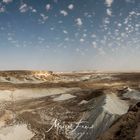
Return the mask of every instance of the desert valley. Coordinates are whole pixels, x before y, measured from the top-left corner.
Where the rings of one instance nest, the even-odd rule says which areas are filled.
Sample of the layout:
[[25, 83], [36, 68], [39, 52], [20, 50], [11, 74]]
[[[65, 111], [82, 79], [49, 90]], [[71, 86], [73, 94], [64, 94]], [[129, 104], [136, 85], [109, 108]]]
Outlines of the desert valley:
[[0, 140], [8, 140], [10, 139], [15, 140], [19, 139], [26, 140], [93, 140], [119, 140], [121, 139], [125, 140], [132, 139], [139, 140], [140, 138], [138, 131], [140, 127], [139, 123], [140, 121], [140, 73], [136, 72], [135, 73], [103, 72], [90, 71], [80, 72], [63, 72], [39, 71], [1, 71], [0, 74]]

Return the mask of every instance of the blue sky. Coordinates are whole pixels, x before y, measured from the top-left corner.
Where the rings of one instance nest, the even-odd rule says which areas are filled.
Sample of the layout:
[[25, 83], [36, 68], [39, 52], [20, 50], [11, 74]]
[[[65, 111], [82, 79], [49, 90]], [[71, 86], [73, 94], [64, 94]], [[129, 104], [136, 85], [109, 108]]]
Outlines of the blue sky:
[[140, 64], [139, 62], [140, 58], [140, 0], [1, 0], [0, 3], [0, 69], [4, 70], [7, 69], [38, 69], [60, 71], [83, 70], [140, 70]]

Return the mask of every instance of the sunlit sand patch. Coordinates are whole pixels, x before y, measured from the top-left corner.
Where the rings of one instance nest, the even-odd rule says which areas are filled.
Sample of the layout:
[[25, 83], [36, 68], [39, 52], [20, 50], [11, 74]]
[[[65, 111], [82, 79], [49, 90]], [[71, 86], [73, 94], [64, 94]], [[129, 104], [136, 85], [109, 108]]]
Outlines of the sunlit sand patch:
[[78, 104], [82, 105], [80, 104], [87, 104], [89, 102], [85, 100], [83, 100]]
[[128, 88], [128, 90], [123, 96], [126, 98], [135, 99], [136, 100], [140, 100], [140, 92], [136, 90]]
[[62, 94], [73, 91], [74, 90], [78, 90], [78, 88], [48, 88], [44, 89], [17, 89], [12, 91], [8, 90], [0, 90], [0, 100], [3, 100], [10, 101], [14, 99], [15, 100], [21, 100], [26, 99], [39, 98], [49, 96], [60, 94]]
[[119, 83], [115, 82], [113, 83], [105, 83], [102, 85], [107, 86], [118, 86], [123, 84], [120, 82]]
[[109, 94], [111, 95], [107, 95], [105, 101], [105, 105], [103, 107], [105, 110], [113, 114], [116, 114], [121, 115], [127, 112], [128, 108], [127, 102], [126, 104], [123, 100], [121, 100], [114, 94]]
[[59, 101], [68, 100], [76, 97], [76, 96], [69, 94], [63, 94], [53, 99], [55, 101]]
[[16, 125], [12, 126], [4, 127], [0, 129], [0, 140], [21, 140], [19, 139], [26, 140], [30, 140], [34, 135], [29, 129], [28, 131], [27, 125], [23, 124], [21, 125]]

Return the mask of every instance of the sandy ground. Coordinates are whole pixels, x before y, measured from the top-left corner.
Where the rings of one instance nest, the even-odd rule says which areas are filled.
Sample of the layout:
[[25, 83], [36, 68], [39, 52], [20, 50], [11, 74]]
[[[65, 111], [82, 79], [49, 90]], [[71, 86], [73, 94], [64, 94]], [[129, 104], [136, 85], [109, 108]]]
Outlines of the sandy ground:
[[[64, 73], [58, 74], [46, 72], [18, 71], [11, 71], [9, 72], [0, 72], [0, 136], [0, 140], [16, 140], [17, 138], [23, 140], [68, 140], [66, 139], [75, 140], [95, 140], [100, 137], [100, 140], [102, 137], [109, 138], [106, 136], [112, 136], [114, 131], [119, 129], [115, 127], [113, 132], [110, 130], [126, 115], [128, 111], [130, 106], [134, 106], [140, 99], [140, 73], [96, 73], [92, 72], [80, 73]], [[135, 134], [135, 138], [139, 140], [139, 125], [136, 125], [132, 132]], [[136, 119], [135, 123], [139, 124], [138, 119]], [[124, 128], [126, 124], [128, 123], [124, 123]], [[113, 136], [112, 140], [115, 139]], [[139, 113], [136, 115], [139, 116]], [[120, 138], [118, 135], [118, 139]]]
[[21, 124], [23, 125], [18, 125], [8, 126], [0, 129], [0, 140], [17, 140], [21, 139], [24, 140], [28, 140], [30, 139], [35, 135], [28, 129], [26, 124]]
[[50, 96], [53, 96], [59, 94], [64, 94], [63, 96], [65, 96], [65, 92], [66, 93], [72, 91], [77, 91], [80, 89], [76, 88], [48, 88], [42, 89], [44, 88], [40, 89], [36, 88], [37, 89], [22, 89], [6, 90], [0, 90], [0, 100], [3, 101], [11, 101], [12, 99], [17, 100], [29, 99], [38, 98]]

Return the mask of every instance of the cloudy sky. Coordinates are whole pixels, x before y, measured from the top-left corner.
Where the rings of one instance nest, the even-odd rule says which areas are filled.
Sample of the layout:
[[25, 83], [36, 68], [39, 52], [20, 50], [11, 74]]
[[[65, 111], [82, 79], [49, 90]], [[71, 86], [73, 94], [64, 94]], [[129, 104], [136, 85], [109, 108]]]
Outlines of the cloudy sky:
[[15, 69], [39, 69], [59, 71], [84, 70], [140, 70], [140, 0], [0, 0], [0, 70]]

